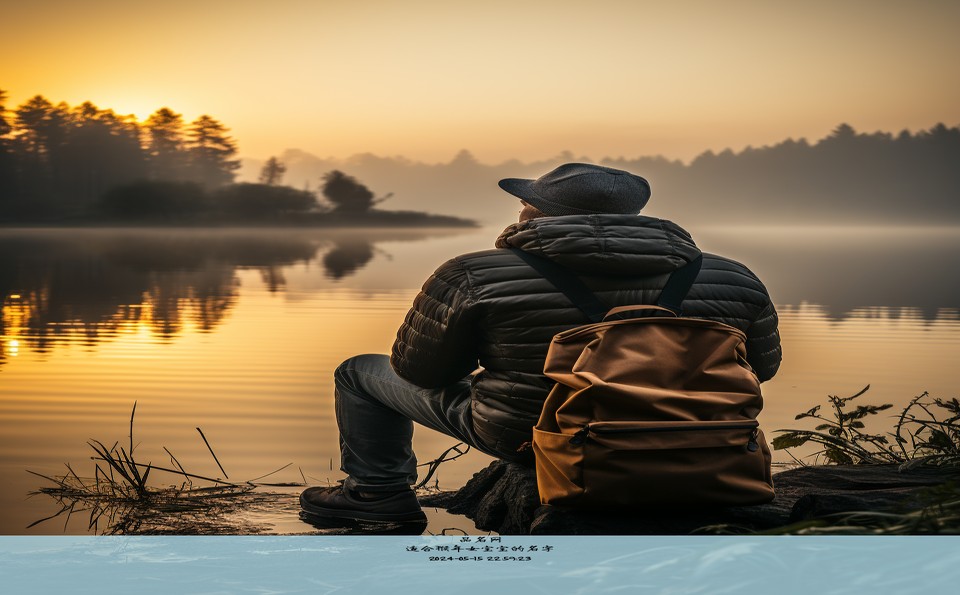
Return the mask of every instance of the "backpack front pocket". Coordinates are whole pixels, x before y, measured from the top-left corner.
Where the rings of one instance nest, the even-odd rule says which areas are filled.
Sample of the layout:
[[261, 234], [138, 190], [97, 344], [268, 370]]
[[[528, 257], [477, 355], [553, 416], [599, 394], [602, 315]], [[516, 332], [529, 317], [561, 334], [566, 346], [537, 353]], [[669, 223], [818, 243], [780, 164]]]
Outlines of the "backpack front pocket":
[[[610, 506], [634, 506], [646, 504], [677, 505], [701, 504], [726, 505], [762, 503], [772, 499], [773, 491], [769, 475], [769, 451], [756, 420], [625, 422], [596, 422], [586, 425], [574, 434], [552, 434], [549, 448], [542, 455], [560, 464], [583, 489], [574, 505], [595, 508]], [[563, 461], [575, 461], [576, 465], [563, 465]], [[558, 443], [561, 436], [566, 438], [566, 445]]]

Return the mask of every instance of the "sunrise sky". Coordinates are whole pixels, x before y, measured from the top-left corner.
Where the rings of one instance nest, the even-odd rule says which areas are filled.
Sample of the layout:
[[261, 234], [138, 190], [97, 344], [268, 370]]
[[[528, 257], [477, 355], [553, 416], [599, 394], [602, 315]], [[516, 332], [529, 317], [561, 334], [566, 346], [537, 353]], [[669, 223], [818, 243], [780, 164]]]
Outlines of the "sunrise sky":
[[37, 94], [73, 105], [89, 99], [99, 106], [144, 117], [166, 105], [192, 119], [207, 112], [230, 126], [244, 157], [263, 158], [295, 147], [322, 156], [345, 157], [362, 151], [439, 163], [466, 147], [483, 162], [550, 157], [565, 149], [594, 158], [658, 154], [687, 160], [704, 150], [766, 145], [790, 137], [818, 140], [842, 121], [864, 131], [928, 128], [937, 123], [960, 125], [960, 78], [955, 75], [960, 52], [960, 2], [940, 1], [677, 1], [475, 1], [171, 0], [155, 3], [114, 0], [19, 2], [3, 8], [0, 87], [9, 93], [8, 109]]

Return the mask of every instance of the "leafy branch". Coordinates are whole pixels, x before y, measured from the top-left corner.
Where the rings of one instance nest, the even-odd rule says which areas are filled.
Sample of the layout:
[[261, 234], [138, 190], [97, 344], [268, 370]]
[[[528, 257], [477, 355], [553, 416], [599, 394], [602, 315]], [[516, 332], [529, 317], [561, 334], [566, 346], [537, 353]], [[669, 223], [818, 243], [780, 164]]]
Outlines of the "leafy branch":
[[899, 464], [907, 468], [920, 465], [953, 466], [960, 464], [960, 401], [956, 398], [951, 399], [931, 398], [926, 391], [913, 398], [897, 417], [893, 432], [882, 434], [867, 433], [864, 421], [869, 417], [891, 408], [892, 404], [852, 406], [852, 402], [870, 390], [868, 385], [850, 397], [828, 396], [830, 416], [821, 411], [821, 404], [795, 416], [796, 420], [813, 419], [819, 422], [814, 429], [782, 429], [776, 431], [783, 433], [772, 440], [772, 446], [778, 450], [793, 448], [809, 443], [814, 443], [824, 447], [813, 456], [822, 456], [834, 464]]

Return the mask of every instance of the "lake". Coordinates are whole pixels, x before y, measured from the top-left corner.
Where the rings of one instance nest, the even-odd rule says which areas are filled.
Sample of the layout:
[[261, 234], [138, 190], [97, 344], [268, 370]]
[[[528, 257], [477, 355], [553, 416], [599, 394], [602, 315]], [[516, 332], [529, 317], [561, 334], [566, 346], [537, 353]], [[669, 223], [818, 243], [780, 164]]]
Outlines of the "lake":
[[[82, 476], [94, 475], [87, 440], [126, 444], [132, 406], [137, 403], [134, 433], [137, 459], [170, 466], [169, 449], [190, 473], [247, 481], [293, 463], [268, 480], [325, 484], [342, 478], [333, 405], [332, 373], [341, 360], [358, 353], [389, 353], [397, 329], [421, 284], [436, 267], [455, 254], [490, 248], [502, 227], [462, 230], [388, 230], [222, 229], [0, 230], [0, 486], [0, 534], [87, 533], [87, 518], [59, 518], [26, 529], [29, 524], [59, 510], [48, 496], [27, 494], [47, 484], [26, 470], [62, 476], [67, 462]], [[902, 405], [921, 392], [950, 399], [960, 393], [956, 361], [960, 361], [960, 234], [957, 228], [726, 228], [689, 227], [701, 249], [743, 261], [764, 280], [778, 308], [785, 360], [778, 376], [764, 385], [766, 407], [760, 418], [769, 438], [777, 428], [810, 427], [794, 420], [794, 415], [824, 401], [827, 394], [848, 396], [871, 384], [860, 402]], [[491, 459], [473, 452], [440, 468], [436, 476], [441, 488], [456, 489]], [[422, 463], [436, 457], [456, 441], [418, 427], [414, 446]], [[310, 530], [295, 517], [276, 525], [280, 533]], [[430, 530], [436, 532], [457, 520], [433, 515]], [[221, 471], [197, 430], [198, 426], [216, 453]], [[887, 411], [877, 421], [881, 430], [893, 424]], [[169, 476], [156, 478], [158, 485], [178, 481]], [[789, 462], [788, 455], [775, 451], [775, 461]]]

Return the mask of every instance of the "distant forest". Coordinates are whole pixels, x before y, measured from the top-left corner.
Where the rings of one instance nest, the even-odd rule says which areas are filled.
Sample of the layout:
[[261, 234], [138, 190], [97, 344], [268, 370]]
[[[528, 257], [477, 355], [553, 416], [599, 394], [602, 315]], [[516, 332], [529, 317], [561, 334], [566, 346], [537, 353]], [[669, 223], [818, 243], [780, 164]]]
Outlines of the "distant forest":
[[728, 150], [719, 153], [705, 152], [686, 165], [659, 159], [606, 159], [611, 166], [646, 172], [660, 180], [661, 187], [671, 192], [662, 198], [668, 203], [675, 197], [685, 211], [695, 214], [700, 211], [712, 218], [749, 222], [753, 219], [782, 223], [960, 223], [960, 128], [938, 124], [931, 129], [914, 133], [858, 133], [850, 125], [841, 124], [816, 144], [790, 139], [769, 147], [747, 148], [738, 153]]
[[[508, 177], [537, 177], [562, 163], [574, 161], [598, 163], [635, 172], [651, 181], [653, 196], [643, 213], [691, 224], [960, 224], [960, 129], [939, 124], [927, 130], [894, 134], [885, 132], [860, 133], [843, 123], [818, 142], [789, 139], [772, 146], [703, 153], [688, 163], [661, 157], [605, 157], [598, 160], [565, 152], [544, 161], [525, 163], [514, 160], [495, 165], [480, 163], [466, 150], [445, 164], [425, 164], [398, 157], [392, 159], [363, 153], [344, 160], [320, 158], [298, 150], [289, 150], [279, 157], [286, 164], [288, 178], [294, 182], [314, 178], [318, 172], [341, 168], [378, 187], [388, 183], [403, 208], [435, 210], [497, 223], [516, 217], [517, 203], [495, 186], [498, 179]], [[260, 162], [244, 161], [244, 170], [254, 170]]]
[[[463, 219], [428, 216], [421, 211], [438, 212], [500, 224], [516, 217], [517, 203], [495, 186], [504, 177], [537, 177], [564, 161], [594, 161], [565, 151], [551, 159], [526, 164], [514, 160], [495, 165], [481, 164], [466, 150], [447, 163], [431, 164], [364, 154], [342, 160], [320, 158], [295, 149], [265, 161], [246, 160], [243, 165], [245, 183], [234, 183], [241, 169], [236, 143], [221, 122], [206, 114], [189, 123], [170, 108], [159, 109], [144, 122], [86, 103], [74, 107], [35, 96], [14, 109], [5, 108], [5, 93], [0, 90], [0, 223], [80, 222], [100, 220], [211, 223], [228, 221], [291, 222], [336, 225], [355, 223], [358, 217], [371, 224], [465, 224]], [[723, 223], [960, 224], [960, 128], [938, 124], [926, 131], [862, 133], [843, 123], [818, 142], [789, 139], [773, 146], [703, 153], [688, 163], [659, 157], [606, 157], [595, 162], [636, 172], [651, 181], [654, 196], [644, 213], [685, 222]], [[397, 196], [390, 203], [405, 211], [381, 211], [375, 207], [390, 195], [377, 198], [366, 186], [388, 188]]]

